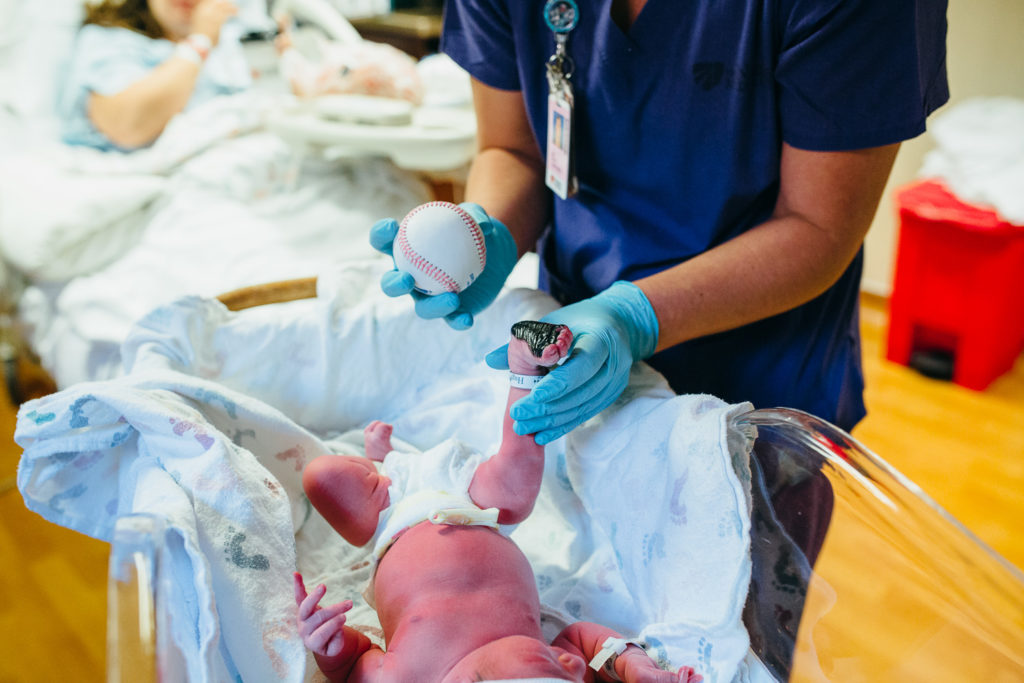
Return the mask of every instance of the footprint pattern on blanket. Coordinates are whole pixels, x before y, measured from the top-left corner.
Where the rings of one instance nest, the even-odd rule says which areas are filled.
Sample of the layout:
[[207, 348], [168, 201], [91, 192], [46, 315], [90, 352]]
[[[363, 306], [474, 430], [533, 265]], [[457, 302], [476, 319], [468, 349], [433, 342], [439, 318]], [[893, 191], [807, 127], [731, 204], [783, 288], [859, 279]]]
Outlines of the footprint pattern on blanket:
[[231, 419], [237, 419], [237, 406], [235, 402], [214, 391], [202, 389], [196, 393], [196, 399], [205, 405], [209, 406], [216, 402], [222, 404], [225, 411]]
[[607, 560], [599, 565], [596, 575], [596, 581], [598, 589], [603, 592], [608, 593], [614, 592], [614, 587], [609, 579], [613, 576], [616, 569], [614, 562]]
[[96, 400], [94, 396], [90, 395], [84, 395], [75, 401], [69, 408], [71, 415], [69, 422], [69, 426], [73, 429], [83, 428], [89, 425], [89, 420], [84, 414], [84, 406], [89, 403]]
[[225, 554], [230, 561], [237, 566], [244, 569], [264, 570], [268, 570], [270, 566], [268, 558], [265, 555], [257, 554], [248, 555], [243, 548], [243, 544], [247, 538], [246, 534], [239, 532], [233, 528], [229, 528], [228, 533], [228, 539], [225, 545]]
[[83, 453], [73, 461], [73, 465], [76, 469], [84, 471], [88, 470], [103, 458], [104, 454], [102, 451], [94, 451], [96, 450]]
[[737, 537], [742, 535], [742, 522], [737, 511], [730, 511], [719, 520], [718, 527], [718, 535], [720, 538], [731, 537]]
[[294, 459], [295, 472], [301, 472], [305, 464], [305, 450], [301, 445], [297, 445], [278, 453], [274, 457], [283, 463]]
[[713, 665], [711, 657], [712, 657], [713, 644], [702, 636], [698, 642], [698, 657], [699, 671], [704, 675], [704, 680], [710, 683], [717, 681], [717, 671]]
[[26, 417], [31, 420], [37, 425], [41, 425], [52, 421], [56, 418], [56, 414], [51, 412], [49, 413], [38, 413], [35, 409], [26, 414]]
[[678, 526], [684, 525], [687, 520], [687, 516], [686, 501], [682, 499], [682, 493], [688, 479], [689, 473], [687, 469], [673, 484], [673, 491], [669, 505], [669, 512], [672, 523]]
[[268, 657], [275, 674], [280, 679], [285, 679], [288, 674], [288, 665], [277, 650], [277, 644], [282, 643], [287, 643], [294, 635], [294, 627], [291, 621], [280, 619], [269, 622], [264, 629], [262, 635], [262, 646]]
[[88, 489], [85, 485], [81, 483], [71, 488], [56, 494], [49, 499], [48, 504], [49, 507], [59, 513], [64, 513], [63, 502], [69, 500], [81, 497]]
[[209, 435], [201, 426], [186, 420], [178, 420], [175, 418], [169, 418], [169, 422], [173, 427], [173, 431], [177, 436], [181, 436], [190, 431], [194, 432], [194, 437], [196, 441], [202, 445], [204, 451], [208, 450], [215, 442], [214, 438]]
[[660, 560], [666, 559], [665, 544], [663, 535], [659, 532], [655, 532], [644, 535], [642, 543], [645, 566], [649, 566], [655, 559]]
[[231, 440], [236, 446], [243, 447], [242, 440], [243, 437], [247, 437], [256, 442], [256, 432], [252, 429], [237, 429], [231, 437]]

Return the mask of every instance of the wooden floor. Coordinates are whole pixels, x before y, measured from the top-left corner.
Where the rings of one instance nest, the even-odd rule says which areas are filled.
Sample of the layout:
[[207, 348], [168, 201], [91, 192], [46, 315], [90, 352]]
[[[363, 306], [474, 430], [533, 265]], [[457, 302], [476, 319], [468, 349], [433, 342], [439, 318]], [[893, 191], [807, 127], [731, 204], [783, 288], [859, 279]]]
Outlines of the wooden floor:
[[[1024, 568], [1024, 357], [1013, 370], [982, 393], [926, 378], [908, 369], [883, 360], [886, 314], [883, 303], [867, 298], [863, 313], [864, 351], [869, 414], [853, 435], [922, 487], [935, 500], [1012, 563]], [[13, 442], [14, 412], [5, 394], [0, 399], [0, 492], [0, 683], [65, 680], [102, 681], [105, 655], [106, 545], [49, 523], [26, 510], [13, 482], [20, 450]], [[803, 660], [798, 669], [800, 680], [867, 681], [848, 660], [833, 654], [855, 646], [855, 633], [865, 637], [855, 609], [838, 618], [847, 632], [817, 628], [811, 618], [802, 633]], [[817, 569], [832, 578], [815, 587], [814, 609], [828, 612], [833, 597], [829, 593], [846, 580], [862, 586], [886, 587], [886, 576], [870, 572], [843, 579], [844, 557], [857, 554], [859, 537], [843, 533], [843, 520], [837, 520]], [[926, 680], [951, 680], [949, 670], [940, 672]], [[827, 641], [842, 636], [845, 649]], [[879, 602], [871, 611], [885, 611], [889, 605]], [[911, 651], [905, 658], [924, 668]], [[813, 646], [819, 649], [817, 658], [807, 651]], [[848, 602], [841, 598], [832, 614]], [[869, 592], [879, 599], [880, 587]], [[830, 623], [828, 614], [819, 623]], [[954, 652], [956, 641], [947, 645]]]

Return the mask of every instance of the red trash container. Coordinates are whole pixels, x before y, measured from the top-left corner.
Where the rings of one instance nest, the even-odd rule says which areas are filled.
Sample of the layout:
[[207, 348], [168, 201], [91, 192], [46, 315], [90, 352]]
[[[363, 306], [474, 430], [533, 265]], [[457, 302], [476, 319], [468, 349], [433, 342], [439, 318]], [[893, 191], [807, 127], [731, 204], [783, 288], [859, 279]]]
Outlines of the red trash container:
[[1000, 375], [1011, 369], [1024, 347], [1024, 227], [1003, 221], [995, 211], [962, 202], [937, 180], [916, 182], [897, 193], [900, 231], [894, 286], [890, 301], [887, 359], [907, 365], [915, 351], [937, 351], [952, 354], [954, 383], [976, 390], [984, 390]]

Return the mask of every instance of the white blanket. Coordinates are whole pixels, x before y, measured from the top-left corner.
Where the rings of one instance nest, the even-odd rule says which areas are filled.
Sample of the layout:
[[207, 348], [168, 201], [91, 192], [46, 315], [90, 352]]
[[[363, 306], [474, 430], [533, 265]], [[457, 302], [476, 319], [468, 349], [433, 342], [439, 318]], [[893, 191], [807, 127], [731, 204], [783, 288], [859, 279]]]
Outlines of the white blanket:
[[[325, 581], [328, 601], [355, 599], [349, 622], [380, 640], [379, 624], [359, 594], [368, 577], [367, 550], [348, 547], [315, 513], [300, 491], [302, 465], [324, 452], [362, 453], [361, 430], [372, 418], [389, 421], [405, 444], [422, 450], [452, 436], [487, 454], [497, 447], [507, 391], [507, 377], [481, 363], [486, 352], [506, 341], [512, 321], [538, 318], [555, 305], [547, 296], [521, 289], [505, 293], [466, 334], [413, 316], [406, 302], [376, 294], [377, 261], [320, 278], [325, 290], [318, 299], [230, 313], [215, 301], [191, 296], [152, 312], [133, 329], [123, 349], [129, 373], [117, 379], [78, 385], [21, 407], [15, 440], [25, 448], [17, 482], [28, 506], [53, 522], [108, 540], [118, 515], [148, 511], [167, 519], [169, 530], [164, 549], [171, 557], [176, 596], [170, 612], [172, 634], [187, 660], [190, 680], [301, 681], [314, 671], [294, 627], [291, 573], [298, 566], [309, 583]], [[651, 655], [666, 666], [694, 665], [710, 683], [747, 678], [748, 640], [740, 619], [750, 575], [748, 458], [752, 434], [733, 426], [732, 417], [751, 406], [726, 404], [709, 396], [673, 396], [662, 377], [641, 363], [622, 397], [600, 416], [548, 447], [545, 480], [533, 515], [512, 534], [533, 564], [549, 630], [578, 618], [600, 622], [649, 643]]]
[[376, 256], [368, 241], [369, 226], [384, 216], [401, 216], [430, 196], [421, 180], [381, 159], [330, 161], [298, 154], [294, 148], [259, 127], [274, 98], [255, 91], [216, 100], [176, 118], [154, 147], [128, 155], [57, 145], [31, 147], [22, 154], [0, 160], [0, 252], [36, 283], [22, 298], [19, 313], [31, 333], [29, 340], [60, 387], [121, 373], [119, 348], [134, 320], [152, 309], [187, 294], [214, 296], [239, 287], [276, 280], [312, 276], [338, 262]]

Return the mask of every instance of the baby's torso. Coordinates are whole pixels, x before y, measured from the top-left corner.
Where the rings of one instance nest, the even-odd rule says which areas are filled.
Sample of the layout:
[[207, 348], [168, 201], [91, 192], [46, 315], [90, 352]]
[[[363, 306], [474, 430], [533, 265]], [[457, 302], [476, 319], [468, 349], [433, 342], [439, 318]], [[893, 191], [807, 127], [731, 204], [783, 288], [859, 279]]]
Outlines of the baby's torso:
[[413, 642], [418, 648], [428, 641], [439, 651], [480, 637], [482, 642], [513, 633], [540, 637], [539, 600], [533, 572], [525, 556], [515, 543], [500, 533], [486, 527], [437, 525], [425, 522], [414, 526], [401, 535], [380, 561], [374, 583], [376, 606], [388, 650], [404, 651]]

